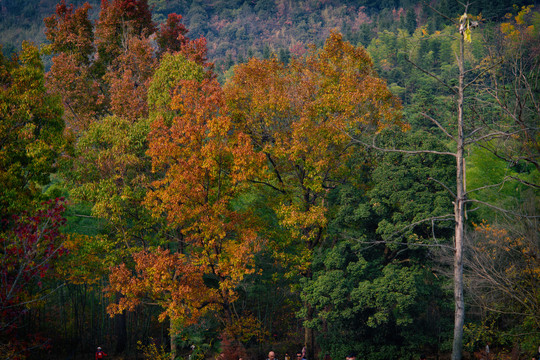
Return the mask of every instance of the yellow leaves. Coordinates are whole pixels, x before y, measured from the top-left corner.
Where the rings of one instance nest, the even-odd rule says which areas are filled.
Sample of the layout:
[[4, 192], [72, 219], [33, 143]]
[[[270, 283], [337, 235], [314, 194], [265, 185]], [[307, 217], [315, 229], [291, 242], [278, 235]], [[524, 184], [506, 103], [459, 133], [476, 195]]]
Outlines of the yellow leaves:
[[463, 37], [466, 42], [471, 43], [472, 39], [472, 34], [471, 29], [475, 28], [479, 26], [479, 21], [481, 21], [481, 15], [477, 17], [475, 17], [465, 13], [460, 17], [460, 21], [459, 32]]
[[267, 158], [268, 170], [266, 181], [276, 192], [275, 210], [283, 227], [287, 229], [289, 238], [282, 241], [296, 251], [295, 255], [279, 253], [275, 255], [284, 263], [293, 264], [294, 270], [301, 273], [309, 266], [310, 250], [321, 240], [327, 225], [325, 200], [328, 189], [336, 179], [342, 179], [348, 175], [344, 165], [353, 153], [347, 132], [366, 131], [376, 131], [389, 124], [400, 123], [399, 102], [388, 89], [385, 82], [376, 77], [371, 60], [363, 47], [355, 47], [343, 40], [340, 34], [332, 32], [322, 49], [311, 48], [306, 57], [295, 59], [287, 66], [275, 60], [252, 60], [235, 68], [235, 72], [224, 89], [234, 126], [248, 136], [258, 151]]
[[491, 259], [490, 261], [503, 265], [502, 271], [510, 278], [521, 281], [525, 275], [540, 281], [540, 264], [535, 258], [535, 252], [538, 251], [537, 245], [527, 237], [514, 236], [506, 229], [494, 226], [483, 221], [481, 224], [474, 224], [475, 232], [481, 235], [482, 241], [476, 245], [476, 249]]
[[[525, 35], [532, 35], [535, 29], [533, 24], [527, 26], [527, 21], [531, 21], [528, 16], [531, 13], [532, 5], [527, 6], [522, 6], [521, 10], [519, 10], [517, 15], [514, 18], [514, 22], [505, 22], [500, 25], [501, 32], [505, 35], [505, 37], [513, 42], [518, 42], [519, 38]], [[505, 17], [510, 20], [512, 18], [512, 14], [508, 13]]]
[[269, 336], [269, 332], [264, 327], [260, 320], [259, 320], [254, 316], [250, 314], [244, 314], [242, 317], [234, 318], [232, 323], [224, 330], [234, 338], [237, 339], [243, 343], [246, 343], [251, 340], [262, 341]]
[[516, 24], [520, 25], [524, 25], [525, 23], [525, 19], [526, 15], [528, 15], [533, 7], [533, 5], [530, 5], [526, 6], [522, 6], [521, 10], [518, 13], [515, 17]]
[[464, 32], [464, 40], [469, 43], [473, 42], [472, 41], [471, 35], [471, 31], [470, 28], [467, 28]]
[[501, 32], [503, 33], [508, 37], [515, 37], [517, 34], [517, 30], [516, 32], [515, 26], [508, 22], [507, 22], [500, 24]]
[[326, 214], [326, 209], [323, 205], [313, 206], [306, 210], [297, 205], [290, 205], [282, 204], [278, 210], [278, 215], [280, 219], [280, 223], [287, 228], [291, 230], [293, 236], [300, 239], [305, 242], [313, 241], [318, 235], [318, 229], [325, 228], [327, 223]]

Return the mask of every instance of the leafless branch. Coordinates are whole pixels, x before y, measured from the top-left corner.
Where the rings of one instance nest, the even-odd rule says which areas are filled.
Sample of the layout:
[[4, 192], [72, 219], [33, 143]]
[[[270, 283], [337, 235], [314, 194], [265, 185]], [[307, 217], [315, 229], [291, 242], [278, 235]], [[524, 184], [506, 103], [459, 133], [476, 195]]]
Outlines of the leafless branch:
[[454, 192], [448, 187], [443, 183], [434, 178], [430, 177], [428, 177], [428, 180], [430, 180], [434, 181], [440, 185], [451, 194], [453, 198], [456, 198], [456, 196]]
[[46, 294], [38, 298], [37, 298], [23, 302], [17, 303], [16, 304], [4, 307], [6, 309], [12, 308], [15, 307], [24, 306], [33, 303], [41, 301], [45, 299], [54, 293], [59, 289], [65, 286], [64, 282], [63, 284], [58, 285], [57, 287]]
[[529, 215], [522, 214], [507, 210], [489, 203], [485, 202], [475, 199], [468, 199], [464, 201], [467, 202], [472, 202], [481, 204], [489, 207], [502, 213], [507, 214], [513, 215], [522, 218], [540, 218], [540, 215], [531, 216]]
[[476, 133], [483, 130], [485, 128], [483, 127], [479, 127], [475, 129], [468, 134], [469, 135], [464, 136], [464, 139], [467, 138], [471, 137]]
[[492, 184], [483, 186], [469, 190], [464, 194], [467, 195], [470, 193], [496, 187], [501, 187], [505, 184], [508, 177], [505, 177], [500, 183]]
[[377, 245], [382, 244], [388, 244], [388, 243], [406, 246], [432, 247], [445, 248], [453, 250], [454, 248], [455, 247], [443, 244], [437, 244], [415, 243], [407, 243], [391, 241], [382, 240], [374, 241], [368, 241], [354, 240], [357, 242], [361, 244]]
[[360, 144], [366, 147], [385, 152], [393, 152], [409, 154], [426, 154], [428, 153], [440, 155], [448, 155], [456, 157], [456, 154], [452, 152], [446, 152], [431, 150], [405, 150], [392, 148], [392, 149], [378, 147], [375, 143], [375, 139], [373, 139], [373, 144], [368, 144], [360, 140], [353, 137], [347, 133], [347, 136], [349, 136], [353, 142]]
[[509, 176], [508, 178], [515, 180], [525, 185], [533, 188], [540, 189], [540, 185], [538, 184], [531, 183], [523, 180], [517, 177], [513, 176]]
[[518, 133], [525, 131], [523, 128], [519, 130], [511, 133], [499, 131], [493, 132], [489, 134], [484, 135], [478, 138], [469, 140], [465, 142], [465, 146], [476, 142], [483, 141], [487, 141], [491, 140], [495, 138], [504, 137], [509, 137]]
[[454, 88], [447, 84], [437, 76], [434, 74], [420, 67], [412, 61], [406, 57], [404, 57], [405, 60], [411, 64], [416, 68], [429, 76], [433, 78], [439, 82], [450, 90], [455, 94], [457, 94], [457, 92]]
[[[502, 62], [502, 60], [501, 60], [497, 62], [488, 67], [482, 71], [472, 80], [468, 83], [464, 85], [463, 90], [467, 89], [469, 86], [476, 82], [476, 80], [488, 71], [495, 67], [496, 66], [500, 65]], [[476, 69], [471, 69], [474, 70]]]
[[526, 157], [521, 157], [512, 159], [501, 155], [497, 152], [480, 143], [476, 143], [475, 145], [480, 147], [486, 150], [491, 152], [494, 156], [504, 161], [513, 163], [517, 163], [517, 161], [521, 160], [525, 160], [536, 166], [538, 168], [540, 167], [538, 163], [534, 158]]
[[447, 131], [439, 122], [432, 117], [425, 113], [421, 113], [421, 115], [425, 116], [427, 118], [439, 127], [440, 130], [444, 132], [444, 134], [448, 136], [450, 138], [455, 141], [455, 137], [449, 133]]
[[95, 218], [94, 216], [88, 215], [78, 214], [74, 214], [72, 215], [78, 217], [91, 218]]
[[455, 20], [440, 12], [430, 4], [426, 2], [426, 5], [432, 10], [442, 17], [450, 21], [456, 25], [458, 25], [458, 24]]

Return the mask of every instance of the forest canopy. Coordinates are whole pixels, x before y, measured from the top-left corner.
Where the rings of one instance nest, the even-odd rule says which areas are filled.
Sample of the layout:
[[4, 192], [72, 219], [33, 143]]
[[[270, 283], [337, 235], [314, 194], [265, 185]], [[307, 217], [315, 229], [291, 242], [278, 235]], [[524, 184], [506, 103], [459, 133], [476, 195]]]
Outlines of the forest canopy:
[[450, 1], [296, 1], [125, 0], [38, 2], [1, 0], [0, 5], [2, 44], [0, 59], [0, 356], [7, 359], [86, 358], [100, 345], [111, 359], [263, 359], [271, 349], [281, 359], [303, 351], [307, 360], [361, 356], [366, 359], [471, 358], [525, 359], [535, 355], [540, 344], [540, 242], [538, 238], [540, 73], [540, 12], [529, 2], [479, 1], [469, 4]]

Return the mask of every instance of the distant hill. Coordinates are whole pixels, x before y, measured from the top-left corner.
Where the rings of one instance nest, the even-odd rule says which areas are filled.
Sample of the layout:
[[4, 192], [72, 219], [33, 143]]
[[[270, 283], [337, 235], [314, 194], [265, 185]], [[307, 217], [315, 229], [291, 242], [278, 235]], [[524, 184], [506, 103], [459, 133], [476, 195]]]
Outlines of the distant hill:
[[[398, 26], [413, 31], [417, 26], [426, 25], [434, 30], [444, 25], [444, 18], [437, 15], [422, 1], [411, 0], [199, 0], [148, 0], [153, 7], [154, 21], [163, 22], [169, 13], [174, 12], [183, 15], [190, 37], [207, 37], [210, 58], [215, 61], [217, 71], [223, 73], [231, 66], [253, 56], [268, 57], [273, 53], [286, 61], [292, 53], [302, 53], [309, 43], [321, 44], [333, 28], [343, 33], [346, 39], [356, 44], [360, 43], [366, 46], [377, 33], [384, 30], [395, 30]], [[31, 40], [38, 44], [45, 41], [43, 19], [54, 13], [57, 0], [0, 0], [0, 42], [3, 46], [3, 53], [8, 54], [18, 49], [23, 40]], [[530, 0], [475, 0], [469, 12], [473, 14], [482, 13], [483, 18], [497, 20], [516, 6], [535, 3]], [[450, 16], [456, 16], [464, 10], [455, 0], [437, 0], [430, 3], [439, 11]], [[100, 0], [88, 0], [94, 8], [92, 16], [97, 17]], [[81, 0], [66, 1], [80, 7], [85, 1]]]

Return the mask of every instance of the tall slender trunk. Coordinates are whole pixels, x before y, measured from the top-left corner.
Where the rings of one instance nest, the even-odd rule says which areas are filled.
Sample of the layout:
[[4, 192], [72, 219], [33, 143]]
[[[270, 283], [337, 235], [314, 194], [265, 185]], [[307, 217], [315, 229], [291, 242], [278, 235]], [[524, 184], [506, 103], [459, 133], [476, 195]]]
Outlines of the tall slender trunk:
[[177, 339], [177, 335], [178, 331], [177, 332], [177, 327], [172, 319], [170, 321], [170, 326], [169, 330], [170, 334], [170, 339], [171, 345], [170, 343], [171, 353], [171, 360], [175, 360], [177, 352], [177, 347], [176, 343]]
[[120, 315], [115, 316], [115, 331], [117, 338], [115, 353], [119, 354], [123, 353], [126, 349], [127, 341], [127, 315], [125, 310]]
[[[314, 360], [315, 356], [315, 351], [314, 347], [315, 343], [314, 335], [314, 329], [309, 327], [305, 327], [305, 338], [306, 356], [308, 360]], [[310, 322], [313, 320], [314, 311], [313, 307], [309, 304], [306, 304], [307, 310], [306, 320]]]
[[465, 307], [463, 293], [463, 257], [465, 192], [464, 179], [465, 171], [464, 148], [463, 112], [464, 98], [464, 34], [461, 32], [460, 41], [460, 51], [458, 60], [459, 72], [458, 107], [458, 113], [457, 126], [458, 132], [456, 140], [457, 144], [456, 159], [457, 163], [456, 180], [456, 197], [454, 205], [455, 225], [455, 245], [454, 268], [454, 287], [455, 309], [454, 331], [452, 355], [452, 360], [461, 360], [462, 355], [463, 337], [463, 329], [465, 314]]

